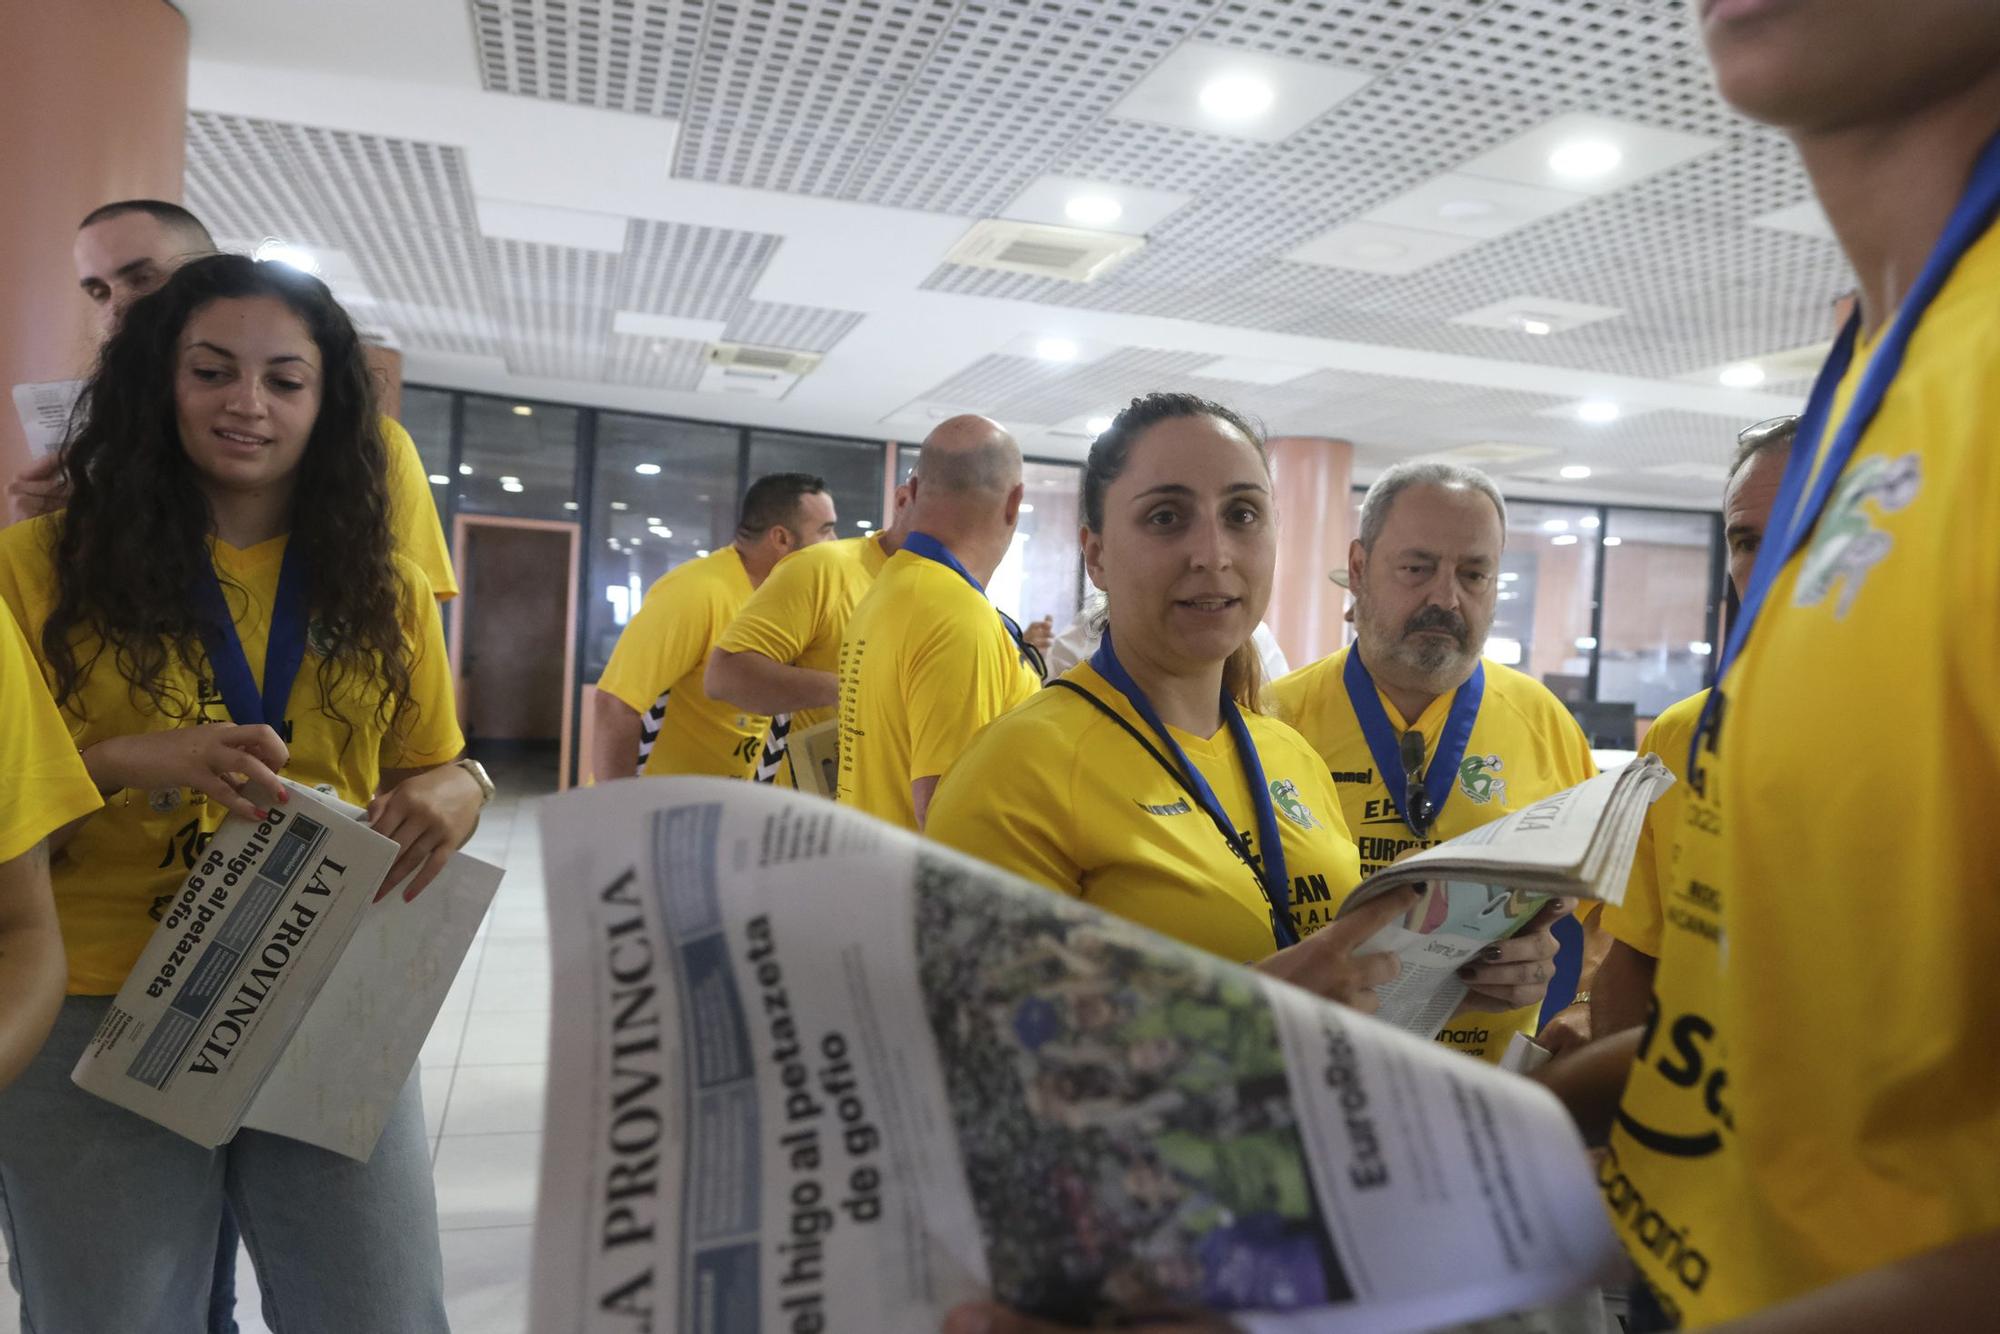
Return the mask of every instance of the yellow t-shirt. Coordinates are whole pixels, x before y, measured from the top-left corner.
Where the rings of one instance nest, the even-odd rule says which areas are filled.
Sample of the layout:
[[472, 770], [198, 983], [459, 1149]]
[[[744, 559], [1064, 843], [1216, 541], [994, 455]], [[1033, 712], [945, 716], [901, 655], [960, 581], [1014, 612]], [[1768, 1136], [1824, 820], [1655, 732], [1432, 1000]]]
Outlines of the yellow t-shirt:
[[1673, 882], [1677, 832], [1683, 818], [1688, 785], [1679, 780], [1686, 769], [1690, 743], [1709, 693], [1704, 690], [1665, 709], [1647, 729], [1642, 754], [1657, 755], [1678, 780], [1648, 810], [1622, 905], [1605, 907], [1598, 921], [1605, 931], [1628, 946], [1655, 959], [1660, 955], [1663, 920], [1662, 887]]
[[670, 692], [656, 742], [643, 772], [648, 775], [708, 775], [748, 779], [754, 771], [769, 725], [768, 717], [744, 713], [728, 702], [707, 697], [703, 680], [710, 651], [752, 594], [751, 580], [734, 545], [675, 567], [655, 582], [621, 635], [597, 685], [645, 716], [665, 690]]
[[[2000, 1227], [2000, 1071], [1990, 1033], [2000, 1006], [2000, 688], [2000, 563], [1991, 553], [2000, 504], [2000, 227], [1969, 252], [1916, 330], [1902, 368], [1801, 553], [1782, 570], [1744, 653], [1727, 675], [1721, 734], [1691, 776], [1655, 989], [1658, 1016], [1629, 1081], [1601, 1179], [1616, 1222], [1647, 1278], [1693, 1327], [1735, 1318], [1858, 1273]], [[1860, 349], [1833, 405], [1836, 424], [1851, 401], [1870, 349]]]
[[406, 429], [386, 415], [379, 420], [386, 453], [391, 526], [398, 553], [413, 562], [427, 578], [435, 596], [446, 600], [459, 593], [447, 544], [426, 471], [416, 447]]
[[950, 567], [904, 550], [891, 557], [852, 614], [840, 649], [840, 801], [907, 829], [916, 830], [912, 780], [946, 773], [977, 730], [1033, 695], [1040, 682], [1027, 667], [993, 604]]
[[[1568, 710], [1539, 681], [1489, 660], [1485, 662], [1485, 689], [1456, 786], [1446, 800], [1428, 839], [1419, 840], [1402, 820], [1376, 765], [1344, 685], [1343, 673], [1350, 647], [1286, 676], [1266, 692], [1267, 707], [1305, 736], [1329, 771], [1357, 845], [1362, 875], [1372, 874], [1410, 850], [1436, 845], [1589, 779], [1597, 772], [1586, 737]], [[1441, 1031], [1438, 1042], [1499, 1062], [1514, 1032], [1535, 1033], [1539, 1006], [1504, 1013], [1474, 1015]], [[1454, 697], [1450, 693], [1435, 699], [1413, 726], [1425, 737], [1427, 757], [1434, 755]], [[1412, 726], [1378, 689], [1384, 713], [1399, 734]]]
[[[55, 899], [69, 960], [71, 995], [115, 994], [154, 929], [157, 914], [178, 888], [223, 817], [222, 808], [190, 789], [114, 793], [101, 813], [82, 826], [52, 868]], [[285, 776], [309, 786], [330, 786], [341, 799], [363, 805], [374, 796], [382, 767], [421, 768], [449, 761], [463, 748], [436, 597], [413, 562], [396, 558], [405, 585], [404, 628], [413, 652], [410, 707], [387, 732], [378, 716], [379, 684], [346, 679], [334, 699], [346, 721], [327, 715], [309, 627], [307, 653], [294, 684], [286, 714], [293, 730]], [[175, 660], [165, 678], [175, 698], [197, 704], [198, 714], [183, 718], [164, 715], [129, 687], [108, 651], [98, 656], [82, 685], [80, 706], [61, 710], [76, 748], [86, 748], [105, 738], [232, 720], [206, 676]], [[46, 516], [0, 530], [0, 598], [29, 632], [45, 680], [49, 669], [37, 646], [56, 594], [51, 547], [60, 516]], [[273, 602], [287, 539], [280, 537], [242, 551], [216, 541], [212, 548], [252, 676], [261, 681]], [[91, 644], [84, 644], [78, 660], [88, 661]]]
[[[1255, 963], [1276, 950], [1270, 908], [1258, 881], [1180, 784], [1111, 719], [1067, 689], [1047, 689], [982, 731], [939, 784], [925, 833], [970, 855], [1235, 962]], [[1294, 730], [1272, 718], [1252, 714], [1246, 717], [1278, 813], [1295, 925], [1303, 937], [1323, 927], [1359, 878], [1357, 854], [1318, 756]], [[1251, 790], [1230, 731], [1226, 726], [1207, 739], [1174, 730], [1174, 738], [1211, 787], [1254, 855], [1262, 856]], [[1129, 703], [1085, 661], [1064, 674], [1157, 745], [1154, 734]]]
[[[889, 558], [877, 535], [817, 543], [786, 556], [751, 596], [715, 645], [723, 652], [755, 652], [780, 664], [836, 674], [841, 640], [852, 613]], [[802, 731], [835, 716], [836, 708], [804, 709], [790, 716], [792, 731]], [[776, 778], [778, 786], [796, 787], [789, 750]]]
[[0, 864], [18, 858], [65, 824], [99, 808], [102, 803], [44, 683], [37, 660], [7, 607], [0, 603], [0, 819]]

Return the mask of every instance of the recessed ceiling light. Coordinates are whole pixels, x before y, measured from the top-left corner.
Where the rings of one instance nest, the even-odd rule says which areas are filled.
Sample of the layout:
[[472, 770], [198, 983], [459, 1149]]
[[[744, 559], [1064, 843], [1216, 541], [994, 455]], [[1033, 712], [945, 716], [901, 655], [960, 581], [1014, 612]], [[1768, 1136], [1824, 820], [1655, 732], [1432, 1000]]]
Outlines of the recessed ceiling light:
[[1745, 362], [1729, 366], [1722, 370], [1718, 377], [1721, 384], [1733, 388], [1753, 388], [1762, 384], [1767, 378], [1765, 370], [1755, 363]]
[[612, 501], [609, 508], [614, 511], [621, 512], [627, 511], [629, 507], [628, 503], [621, 501]]
[[1518, 327], [1522, 333], [1535, 336], [1549, 336], [1553, 331], [1553, 324], [1545, 319], [1524, 315], [1519, 318]]
[[1083, 194], [1072, 197], [1064, 205], [1064, 215], [1070, 221], [1082, 227], [1107, 227], [1120, 219], [1125, 211], [1119, 200], [1104, 194]]
[[579, 509], [579, 503], [572, 500], [563, 502], [563, 509], [567, 511], [575, 511]]
[[700, 558], [705, 558], [707, 557], [712, 553], [707, 549], [698, 549], [696, 554]]
[[1559, 175], [1574, 179], [1589, 179], [1602, 176], [1617, 169], [1624, 160], [1623, 151], [1615, 144], [1603, 139], [1586, 138], [1567, 141], [1553, 150], [1547, 160], [1549, 168]]
[[1567, 520], [1559, 519], [1548, 519], [1542, 525], [1543, 530], [1552, 533], [1563, 533], [1568, 531], [1570, 525]]
[[257, 247], [253, 254], [256, 260], [283, 264], [305, 273], [315, 275], [320, 272], [320, 265], [317, 259], [309, 250], [269, 237]]
[[1398, 258], [1407, 253], [1407, 247], [1396, 243], [1378, 240], [1362, 241], [1350, 247], [1350, 253], [1357, 258], [1368, 260], [1384, 260]]
[[660, 474], [662, 470], [660, 465], [653, 463], [641, 463], [634, 466], [634, 473], [643, 476], [655, 476]]
[[1589, 515], [1578, 520], [1577, 526], [1584, 530], [1597, 530], [1601, 525], [1600, 519], [1594, 515]]
[[466, 464], [462, 464], [458, 466], [458, 471], [461, 476], [471, 476], [474, 472], [472, 465]]
[[1576, 414], [1581, 421], [1593, 424], [1607, 424], [1618, 419], [1621, 412], [1619, 405], [1608, 400], [1587, 400], [1577, 406]]
[[1574, 639], [1575, 648], [1582, 651], [1589, 651], [1595, 649], [1598, 645], [1598, 639], [1593, 636], [1585, 636]]
[[1707, 641], [1691, 641], [1688, 646], [1690, 653], [1699, 656], [1710, 656], [1713, 652], [1713, 644]]
[[875, 526], [873, 522], [868, 520], [863, 519], [855, 521], [857, 528], [864, 530], [872, 530]]
[[663, 540], [671, 539], [673, 535], [671, 529], [665, 527], [657, 524], [649, 526], [649, 531], [657, 537]]
[[649, 516], [646, 521], [649, 526], [657, 526], [663, 524], [663, 518], [656, 516]]
[[1020, 505], [1019, 510], [1020, 513], [1030, 513], [1034, 512], [1034, 504], [1025, 502]]
[[518, 494], [524, 492], [525, 487], [517, 481], [516, 482], [502, 482], [502, 490], [507, 493]]
[[1578, 536], [1574, 534], [1566, 534], [1552, 537], [1551, 544], [1557, 546], [1567, 546], [1577, 544], [1579, 540]]
[[1615, 536], [1607, 536], [1602, 539], [1602, 545], [1606, 547], [1616, 547], [1622, 545], [1622, 539]]
[[1499, 577], [1501, 582], [1505, 583], [1517, 581], [1520, 576], [1518, 572], [1508, 571], [1502, 573]]
[[530, 405], [516, 404], [512, 410], [515, 415], [525, 417], [533, 415], [533, 409]]
[[450, 480], [449, 476], [444, 474], [430, 474], [428, 478], [429, 482], [434, 485], [448, 485]]
[[1226, 74], [1206, 82], [1198, 96], [1202, 110], [1219, 119], [1234, 122], [1253, 119], [1266, 113], [1276, 101], [1276, 91], [1267, 80], [1248, 74]]
[[1107, 431], [1111, 428], [1114, 419], [1109, 416], [1096, 416], [1087, 420], [1085, 429], [1093, 439]]
[[1592, 475], [1592, 471], [1588, 466], [1578, 465], [1571, 465], [1560, 468], [1560, 476], [1566, 480], [1584, 480]]
[[498, 479], [503, 487], [520, 485], [520, 480], [517, 476], [503, 475]]
[[1036, 356], [1041, 360], [1062, 363], [1073, 362], [1078, 358], [1080, 350], [1075, 340], [1059, 337], [1048, 337], [1037, 340], [1035, 347]]
[[1499, 206], [1492, 201], [1481, 199], [1453, 199], [1445, 202], [1436, 209], [1437, 216], [1448, 221], [1468, 221], [1492, 217], [1500, 211]]

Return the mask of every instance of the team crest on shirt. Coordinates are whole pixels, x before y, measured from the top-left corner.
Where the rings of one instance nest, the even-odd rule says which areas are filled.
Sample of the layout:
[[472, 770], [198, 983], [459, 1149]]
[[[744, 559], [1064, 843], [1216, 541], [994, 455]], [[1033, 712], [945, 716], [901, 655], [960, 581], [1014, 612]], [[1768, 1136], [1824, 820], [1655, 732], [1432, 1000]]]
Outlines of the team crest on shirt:
[[1496, 774], [1505, 766], [1498, 755], [1469, 755], [1461, 763], [1459, 775], [1460, 790], [1475, 804], [1484, 805], [1496, 802], [1504, 803], [1506, 798], [1506, 782]]
[[150, 791], [147, 797], [147, 803], [150, 809], [157, 814], [165, 815], [170, 814], [179, 809], [184, 801], [183, 791], [179, 788], [167, 788]]
[[1319, 822], [1299, 796], [1293, 780], [1282, 779], [1269, 782], [1270, 795], [1278, 811], [1293, 823], [1303, 829], [1310, 830], [1320, 827]]
[[1845, 619], [1873, 568], [1889, 555], [1895, 539], [1878, 528], [1861, 506], [1871, 499], [1881, 513], [1894, 513], [1910, 506], [1921, 487], [1920, 459], [1915, 452], [1896, 458], [1870, 457], [1856, 464], [1838, 485], [1808, 547], [1794, 599], [1795, 605], [1805, 607], [1822, 605], [1839, 588], [1832, 610], [1836, 619]]
[[332, 635], [323, 623], [316, 621], [310, 621], [306, 631], [306, 646], [313, 655], [320, 658], [331, 658], [335, 646]]

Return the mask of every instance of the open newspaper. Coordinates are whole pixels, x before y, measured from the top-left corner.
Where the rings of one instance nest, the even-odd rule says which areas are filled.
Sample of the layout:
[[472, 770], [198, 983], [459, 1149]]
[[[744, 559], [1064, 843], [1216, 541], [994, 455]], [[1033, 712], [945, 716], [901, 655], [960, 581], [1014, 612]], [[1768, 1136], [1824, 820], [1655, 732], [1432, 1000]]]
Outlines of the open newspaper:
[[953, 1305], [987, 1296], [1068, 1323], [1194, 1307], [1233, 1310], [1244, 1327], [1394, 1334], [1544, 1304], [1584, 1286], [1617, 1255], [1578, 1135], [1547, 1090], [839, 807], [794, 793], [697, 778], [621, 783], [545, 800], [542, 814], [556, 991], [530, 1327], [539, 1334], [935, 1331]]
[[1423, 1037], [1434, 1037], [1451, 1019], [1468, 993], [1456, 973], [1484, 948], [1521, 930], [1555, 896], [1621, 904], [1648, 807], [1676, 780], [1657, 756], [1650, 755], [1614, 773], [1603, 774], [1382, 869], [1359, 884], [1337, 910], [1340, 917], [1400, 885], [1419, 884], [1424, 893], [1404, 918], [1381, 929], [1358, 953], [1396, 952], [1402, 966], [1397, 978], [1379, 989], [1381, 1019]]
[[459, 853], [415, 901], [404, 903], [398, 892], [372, 902], [397, 856], [397, 844], [360, 823], [361, 809], [289, 781], [290, 799], [259, 822], [233, 816], [225, 821], [175, 898], [73, 1072], [76, 1084], [209, 1148], [228, 1141], [244, 1126], [285, 1135], [364, 1161], [370, 1156], [501, 879], [501, 869]]

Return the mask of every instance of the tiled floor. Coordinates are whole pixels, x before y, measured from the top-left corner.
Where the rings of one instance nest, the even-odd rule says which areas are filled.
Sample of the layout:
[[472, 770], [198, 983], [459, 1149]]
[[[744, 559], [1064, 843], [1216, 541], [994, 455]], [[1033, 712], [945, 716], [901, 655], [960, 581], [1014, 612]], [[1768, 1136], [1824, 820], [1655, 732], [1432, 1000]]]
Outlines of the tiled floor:
[[[540, 1148], [550, 995], [539, 837], [526, 785], [542, 777], [537, 771], [492, 765], [501, 792], [467, 851], [507, 867], [507, 877], [420, 1056], [423, 1099], [431, 1132], [447, 1305], [454, 1334], [523, 1334], [526, 1328], [527, 1273]], [[244, 1334], [268, 1334], [247, 1255], [239, 1257], [238, 1318]], [[0, 1286], [0, 1334], [19, 1334], [18, 1311], [11, 1292]]]

